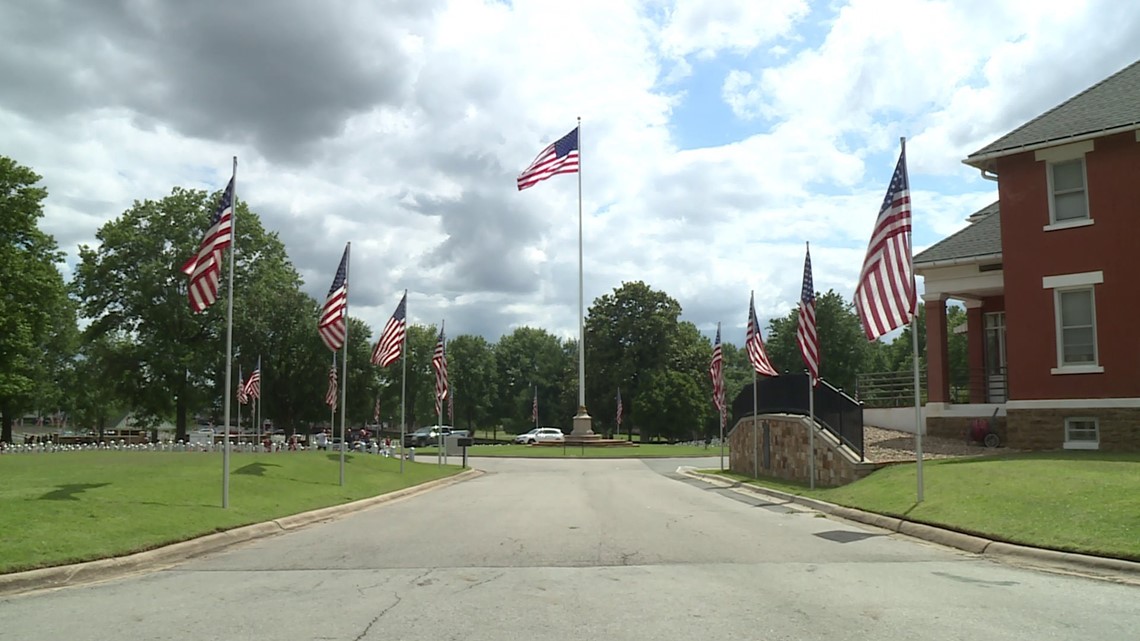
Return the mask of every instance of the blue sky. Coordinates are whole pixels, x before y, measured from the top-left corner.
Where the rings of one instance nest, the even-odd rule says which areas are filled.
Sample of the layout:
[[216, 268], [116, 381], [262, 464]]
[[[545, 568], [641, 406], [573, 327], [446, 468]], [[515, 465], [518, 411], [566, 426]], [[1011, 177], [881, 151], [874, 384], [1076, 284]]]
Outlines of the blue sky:
[[521, 325], [542, 327], [565, 337], [577, 336], [577, 180], [563, 175], [520, 193], [513, 180], [541, 149], [583, 119], [584, 287], [588, 303], [628, 281], [641, 280], [679, 300], [685, 317], [710, 336], [719, 320], [729, 342], [741, 343], [750, 290], [762, 319], [785, 315], [798, 299], [805, 241], [811, 241], [816, 288], [852, 295], [869, 233], [898, 155], [898, 136], [906, 136], [918, 250], [963, 227], [967, 215], [996, 199], [995, 185], [960, 163], [965, 156], [1140, 57], [1140, 14], [1129, 3], [1010, 0], [717, 0], [583, 0], [576, 2], [468, 0], [334, 1], [320, 13], [301, 0], [253, 0], [229, 6], [223, 22], [209, 6], [157, 0], [125, 10], [113, 2], [0, 8], [0, 149], [42, 175], [50, 192], [44, 224], [68, 255], [63, 270], [69, 277], [80, 245], [95, 245], [98, 227], [142, 199], [166, 196], [174, 186], [220, 189], [229, 177], [231, 156], [240, 157], [241, 197], [283, 241], [310, 294], [323, 299], [346, 241], [354, 242], [350, 308], [377, 332], [407, 287], [411, 322], [447, 322], [449, 334], [476, 333], [493, 340]]

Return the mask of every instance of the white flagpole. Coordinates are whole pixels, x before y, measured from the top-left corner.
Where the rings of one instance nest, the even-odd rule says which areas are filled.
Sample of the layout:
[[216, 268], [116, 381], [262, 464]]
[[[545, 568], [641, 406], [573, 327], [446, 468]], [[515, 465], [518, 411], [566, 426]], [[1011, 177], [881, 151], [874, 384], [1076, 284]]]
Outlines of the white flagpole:
[[[329, 440], [329, 444], [330, 446], [335, 427], [335, 412], [336, 410], [335, 397], [334, 402], [330, 407]], [[335, 372], [337, 360], [336, 357], [336, 352], [333, 353], [332, 370]]]
[[753, 367], [753, 411], [752, 432], [754, 463], [754, 477], [759, 478], [759, 446], [757, 433], [758, 415], [757, 375]]
[[[917, 321], [919, 317], [915, 308], [911, 323], [913, 371], [914, 399], [915, 406], [916, 460], [917, 491], [916, 502], [921, 503], [924, 499], [923, 460], [923, 428], [921, 412], [921, 400], [918, 339], [917, 335], [918, 327]], [[916, 298], [917, 292], [914, 281], [912, 236], [907, 244], [908, 256], [908, 262], [911, 272], [911, 290]], [[900, 137], [901, 152], [905, 156], [906, 137]], [[902, 171], [907, 172], [905, 163]]]
[[236, 222], [238, 201], [236, 195], [236, 177], [237, 159], [233, 156], [233, 189], [231, 193], [231, 203], [233, 210], [231, 214], [231, 245], [229, 255], [229, 261], [227, 295], [227, 315], [225, 372], [224, 395], [225, 435], [223, 453], [223, 489], [222, 506], [225, 510], [229, 505], [229, 482], [230, 448], [229, 428], [230, 414], [230, 394], [232, 390], [232, 338], [234, 255], [236, 251]]
[[345, 275], [344, 285], [346, 290], [344, 314], [345, 318], [345, 328], [343, 348], [344, 352], [342, 365], [341, 390], [341, 415], [340, 432], [341, 436], [340, 455], [340, 486], [345, 485], [345, 450], [347, 445], [345, 425], [347, 409], [346, 399], [347, 387], [347, 353], [349, 337], [349, 283], [351, 242], [347, 242], [346, 246]]
[[[400, 472], [404, 473], [404, 464], [405, 454], [404, 450], [405, 432], [406, 385], [407, 355], [407, 342], [409, 330], [407, 318], [406, 306], [404, 319], [405, 327], [404, 336], [402, 340], [402, 368], [401, 401], [400, 430], [400, 440], [399, 444], [400, 460]], [[405, 300], [407, 295], [406, 288], [404, 294]]]
[[581, 132], [581, 117], [577, 117], [579, 163], [577, 175], [578, 179], [579, 221], [579, 316], [579, 401], [578, 417], [588, 417], [585, 400], [584, 336], [584, 298], [583, 275], [583, 231], [582, 178], [582, 159], [583, 154]]

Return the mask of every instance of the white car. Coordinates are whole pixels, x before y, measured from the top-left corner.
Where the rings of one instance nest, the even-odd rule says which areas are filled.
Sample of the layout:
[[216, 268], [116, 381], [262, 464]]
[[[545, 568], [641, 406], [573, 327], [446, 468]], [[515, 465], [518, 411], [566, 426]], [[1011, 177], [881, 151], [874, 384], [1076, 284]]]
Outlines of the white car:
[[561, 429], [552, 427], [542, 427], [533, 429], [525, 433], [516, 436], [514, 442], [520, 444], [535, 444], [539, 442], [564, 442], [565, 438]]

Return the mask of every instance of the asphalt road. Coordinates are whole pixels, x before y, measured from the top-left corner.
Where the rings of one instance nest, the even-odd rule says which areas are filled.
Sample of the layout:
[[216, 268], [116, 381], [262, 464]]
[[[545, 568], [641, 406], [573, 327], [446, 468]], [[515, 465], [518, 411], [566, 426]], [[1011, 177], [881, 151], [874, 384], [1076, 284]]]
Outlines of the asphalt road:
[[[466, 482], [368, 510], [343, 519], [256, 541], [175, 567], [97, 584], [0, 598], [0, 639], [88, 641], [160, 639], [197, 640], [447, 640], [493, 641], [563, 639], [620, 641], [637, 639], [814, 640], [1130, 640], [1140, 631], [1140, 587], [1018, 568], [817, 515], [812, 512], [678, 478], [676, 467], [693, 461], [479, 459], [475, 464], [489, 473]], [[716, 466], [716, 458], [696, 465]]]

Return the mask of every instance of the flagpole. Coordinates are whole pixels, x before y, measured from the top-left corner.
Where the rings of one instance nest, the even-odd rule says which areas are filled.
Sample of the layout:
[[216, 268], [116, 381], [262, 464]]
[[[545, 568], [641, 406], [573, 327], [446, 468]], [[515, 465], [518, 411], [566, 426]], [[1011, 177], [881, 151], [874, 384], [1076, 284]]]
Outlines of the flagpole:
[[259, 355], [257, 368], [258, 374], [258, 394], [256, 400], [256, 409], [257, 423], [256, 432], [259, 444], [261, 440], [262, 424], [262, 381], [264, 377], [261, 371], [261, 356]]
[[345, 450], [347, 445], [345, 425], [346, 420], [347, 368], [347, 354], [349, 338], [349, 298], [348, 293], [349, 283], [351, 242], [347, 242], [345, 253], [345, 304], [344, 308], [345, 324], [344, 342], [342, 346], [344, 351], [342, 365], [341, 390], [341, 415], [340, 432], [341, 436], [340, 455], [340, 486], [345, 485]]
[[[401, 397], [400, 434], [399, 450], [400, 454], [400, 469], [401, 475], [404, 471], [405, 449], [405, 419], [406, 397], [407, 343], [408, 333], [406, 307], [405, 310], [405, 329], [402, 341], [402, 370]], [[404, 294], [405, 300], [407, 295], [406, 288]]]
[[[334, 401], [332, 405], [330, 405], [330, 416], [329, 431], [330, 435], [329, 444], [331, 447], [331, 437], [334, 432], [335, 426], [335, 411], [336, 407], [335, 398], [335, 392], [334, 394]], [[336, 358], [336, 352], [333, 352], [332, 371], [335, 373], [337, 361]]]
[[[240, 405], [241, 405], [240, 398], [237, 398], [238, 402], [235, 404], [236, 410], [236, 420], [239, 438], [239, 444], [240, 442], [240, 422], [241, 418]], [[242, 385], [244, 381], [241, 370], [240, 363], [238, 368], [239, 378], [239, 385]], [[234, 391], [238, 394], [241, 393], [236, 390]]]
[[[924, 499], [923, 459], [923, 428], [921, 410], [921, 400], [918, 333], [918, 318], [917, 309], [913, 309], [911, 323], [913, 374], [916, 445], [915, 449], [917, 486], [916, 502], [921, 503]], [[907, 242], [908, 263], [911, 267], [911, 289], [913, 296], [917, 297], [917, 292], [914, 281], [913, 262], [913, 242]], [[900, 143], [901, 153], [905, 158], [906, 137], [900, 137]], [[904, 162], [903, 171], [908, 171]]]
[[222, 505], [223, 509], [227, 509], [229, 505], [229, 483], [230, 449], [229, 427], [230, 415], [230, 393], [232, 389], [232, 336], [233, 302], [234, 256], [236, 252], [236, 225], [238, 200], [236, 194], [236, 177], [237, 159], [235, 154], [233, 160], [231, 202], [232, 208], [230, 233], [231, 239], [227, 293], [227, 315], [225, 372], [224, 395], [225, 435], [223, 453], [223, 490]]
[[583, 216], [582, 193], [582, 163], [581, 116], [577, 120], [579, 163], [577, 175], [578, 179], [579, 223], [579, 301], [579, 403], [578, 417], [588, 418], [586, 407], [585, 398], [584, 337], [584, 303], [583, 270]]
[[754, 477], [759, 478], [759, 447], [757, 433], [758, 411], [757, 375], [753, 367], [753, 411], [752, 432], [754, 463]]
[[810, 369], [807, 376], [809, 387], [809, 471], [810, 478], [809, 483], [810, 489], [815, 489], [815, 481], [816, 475], [815, 471], [816, 463], [815, 446], [814, 448], [816, 425], [814, 411], [814, 381]]

